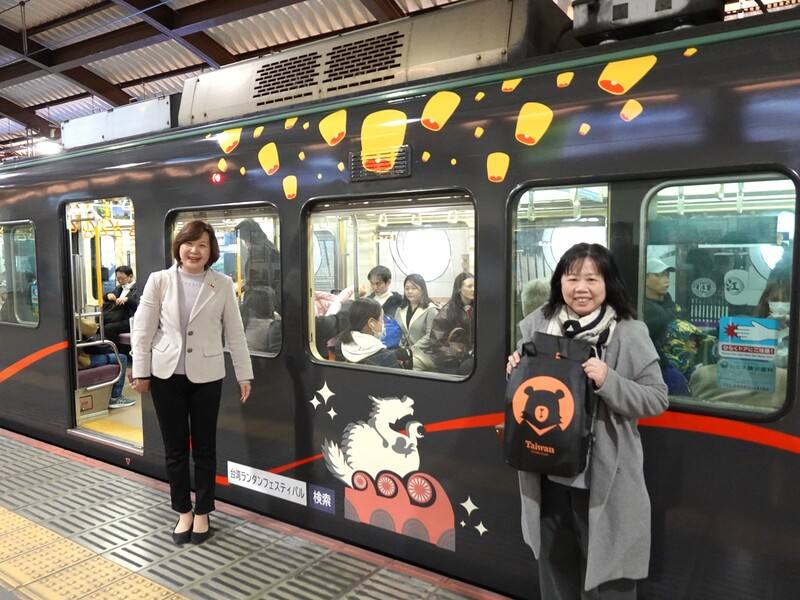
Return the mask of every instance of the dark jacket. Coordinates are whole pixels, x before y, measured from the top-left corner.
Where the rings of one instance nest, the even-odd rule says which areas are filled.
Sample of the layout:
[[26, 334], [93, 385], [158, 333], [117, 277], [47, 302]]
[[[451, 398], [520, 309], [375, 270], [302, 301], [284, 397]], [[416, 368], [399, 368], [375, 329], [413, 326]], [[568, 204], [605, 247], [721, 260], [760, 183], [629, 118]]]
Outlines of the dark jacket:
[[668, 325], [673, 321], [680, 318], [681, 309], [674, 301], [668, 292], [661, 301], [645, 298], [643, 308], [643, 319], [648, 329], [651, 338], [659, 354], [660, 363], [665, 366], [668, 362], [660, 350], [664, 345], [667, 337]]
[[[389, 317], [394, 318], [396, 312], [400, 306], [403, 298], [400, 294], [396, 292], [392, 292], [390, 297], [386, 300], [382, 306], [384, 314]], [[376, 299], [377, 300], [374, 293], [368, 296], [368, 298]]]
[[448, 303], [439, 312], [432, 325], [430, 333], [430, 352], [437, 367], [441, 372], [456, 374], [468, 374], [472, 368], [474, 328], [474, 319], [468, 315], [466, 311]]
[[[138, 307], [140, 295], [138, 286], [138, 282], [134, 282], [130, 288], [126, 297], [128, 301], [124, 304], [118, 305], [114, 302], [105, 300], [103, 310], [105, 323], [120, 322], [127, 322], [133, 315]], [[117, 286], [112, 292], [118, 299], [123, 291], [122, 286]]]

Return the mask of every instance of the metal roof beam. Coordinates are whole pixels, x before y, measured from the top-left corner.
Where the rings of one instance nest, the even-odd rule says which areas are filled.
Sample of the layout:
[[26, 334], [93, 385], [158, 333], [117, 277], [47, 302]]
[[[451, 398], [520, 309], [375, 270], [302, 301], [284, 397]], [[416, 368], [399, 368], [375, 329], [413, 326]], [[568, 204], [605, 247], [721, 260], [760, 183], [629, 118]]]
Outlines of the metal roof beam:
[[38, 115], [31, 109], [22, 107], [4, 98], [0, 98], [0, 115], [20, 123], [28, 128], [50, 138], [52, 133], [60, 131], [59, 127], [51, 123]]
[[33, 27], [29, 27], [27, 31], [29, 36], [33, 36], [70, 23], [91, 15], [96, 14], [114, 5], [110, 0], [103, 0], [95, 4], [62, 16]]
[[114, 4], [121, 6], [135, 13], [135, 15], [154, 28], [182, 46], [187, 50], [197, 56], [204, 62], [213, 68], [218, 68], [223, 65], [235, 62], [235, 57], [206, 33], [199, 32], [184, 37], [174, 32], [174, 24], [177, 13], [165, 5], [161, 4], [153, 4], [153, 0], [113, 0]]
[[397, 3], [393, 0], [360, 0], [361, 4], [381, 23], [390, 21], [405, 17], [406, 15]]
[[107, 102], [113, 106], [119, 106], [127, 104], [133, 100], [133, 97], [115, 85], [86, 68], [79, 67], [72, 69], [64, 70], [59, 74], [70, 79], [91, 93]]
[[186, 35], [202, 31], [207, 29], [300, 3], [305, 0], [206, 0], [189, 6], [176, 10], [175, 31], [178, 35]]

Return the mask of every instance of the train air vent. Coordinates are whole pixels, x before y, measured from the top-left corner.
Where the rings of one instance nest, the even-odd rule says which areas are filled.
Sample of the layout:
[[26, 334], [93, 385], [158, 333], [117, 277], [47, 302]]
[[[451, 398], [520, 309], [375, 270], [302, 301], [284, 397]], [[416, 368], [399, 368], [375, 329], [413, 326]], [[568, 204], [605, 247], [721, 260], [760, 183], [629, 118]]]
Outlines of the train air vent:
[[[370, 155], [359, 152], [350, 152], [349, 159], [350, 181], [367, 181], [391, 178], [407, 177], [411, 176], [411, 148], [407, 145], [402, 145], [394, 151]], [[365, 161], [369, 165], [375, 165], [369, 171], [364, 165]], [[381, 168], [382, 164], [387, 166]]]
[[400, 31], [392, 31], [387, 33], [338, 45], [332, 48], [327, 55], [323, 76], [323, 83], [328, 93], [393, 80], [402, 69], [406, 35]]
[[255, 75], [253, 97], [257, 106], [264, 106], [312, 96], [317, 79], [321, 56], [317, 51], [262, 64]]

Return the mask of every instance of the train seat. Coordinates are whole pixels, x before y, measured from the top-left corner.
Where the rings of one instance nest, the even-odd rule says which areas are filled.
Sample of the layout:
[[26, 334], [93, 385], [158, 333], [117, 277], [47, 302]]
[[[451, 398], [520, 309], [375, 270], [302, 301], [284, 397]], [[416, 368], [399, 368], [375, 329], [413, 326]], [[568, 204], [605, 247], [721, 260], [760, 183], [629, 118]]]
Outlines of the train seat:
[[78, 386], [81, 390], [103, 382], [115, 381], [120, 372], [120, 367], [116, 364], [107, 364], [96, 367], [78, 370]]
[[119, 340], [121, 345], [125, 345], [130, 346], [131, 344], [131, 334], [129, 333], [120, 333], [119, 336]]

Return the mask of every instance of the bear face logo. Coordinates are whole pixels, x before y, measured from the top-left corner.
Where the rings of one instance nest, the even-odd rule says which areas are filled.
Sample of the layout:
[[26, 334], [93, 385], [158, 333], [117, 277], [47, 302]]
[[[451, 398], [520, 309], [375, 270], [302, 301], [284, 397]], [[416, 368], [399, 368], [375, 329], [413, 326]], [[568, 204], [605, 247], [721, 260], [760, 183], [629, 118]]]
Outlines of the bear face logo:
[[569, 427], [574, 415], [574, 401], [572, 395], [563, 382], [552, 377], [544, 376], [538, 376], [526, 380], [515, 391], [512, 401], [513, 414], [518, 424], [527, 423], [537, 435], [542, 436], [556, 427], [565, 430]]

